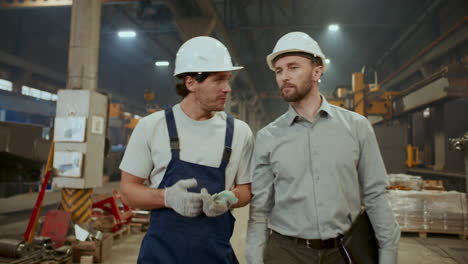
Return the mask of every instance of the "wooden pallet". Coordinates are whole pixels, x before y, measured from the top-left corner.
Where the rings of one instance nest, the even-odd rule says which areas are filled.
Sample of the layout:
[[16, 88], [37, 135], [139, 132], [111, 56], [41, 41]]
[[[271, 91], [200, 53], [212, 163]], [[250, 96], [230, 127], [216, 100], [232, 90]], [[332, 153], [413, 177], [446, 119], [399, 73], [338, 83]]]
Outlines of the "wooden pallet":
[[50, 260], [41, 261], [40, 264], [72, 264], [72, 257], [70, 256], [62, 258], [58, 259]]
[[458, 236], [459, 239], [463, 240], [467, 240], [468, 238], [468, 232], [462, 233], [455, 231], [445, 230], [447, 231], [429, 230], [430, 231], [426, 230], [408, 229], [401, 229], [402, 234], [408, 233], [409, 234], [417, 234], [421, 238], [427, 238], [429, 234], [430, 235], [447, 235]]
[[70, 256], [59, 258], [55, 258], [51, 259], [47, 258], [44, 258], [40, 256], [37, 257], [33, 256], [28, 256], [18, 259], [11, 259], [9, 260], [4, 258], [0, 259], [0, 263], [17, 264], [68, 264], [72, 264], [72, 257]]
[[123, 225], [121, 229], [113, 233], [113, 236], [114, 240], [122, 239], [125, 235], [126, 236], [130, 234], [130, 229], [127, 225]]
[[132, 232], [134, 231], [137, 232], [146, 232], [148, 230], [149, 224], [143, 223], [131, 223], [129, 224]]

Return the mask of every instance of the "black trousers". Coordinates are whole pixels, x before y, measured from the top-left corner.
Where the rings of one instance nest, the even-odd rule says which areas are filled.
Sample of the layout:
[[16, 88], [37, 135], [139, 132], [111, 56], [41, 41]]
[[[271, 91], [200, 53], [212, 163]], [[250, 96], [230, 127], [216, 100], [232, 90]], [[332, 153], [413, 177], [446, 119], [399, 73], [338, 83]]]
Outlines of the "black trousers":
[[290, 238], [281, 235], [277, 233], [273, 232], [270, 236], [265, 249], [264, 262], [266, 264], [341, 264], [345, 264], [344, 260], [340, 253], [339, 248], [327, 249], [318, 249], [308, 248], [305, 244], [296, 242]]

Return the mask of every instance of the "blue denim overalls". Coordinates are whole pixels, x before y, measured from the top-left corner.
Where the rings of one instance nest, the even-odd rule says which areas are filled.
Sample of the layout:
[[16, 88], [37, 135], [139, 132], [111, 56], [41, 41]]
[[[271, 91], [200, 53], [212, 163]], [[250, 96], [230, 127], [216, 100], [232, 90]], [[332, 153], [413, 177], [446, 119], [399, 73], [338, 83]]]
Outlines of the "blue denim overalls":
[[[142, 242], [138, 259], [138, 263], [142, 264], [155, 263], [171, 264], [176, 263], [184, 264], [195, 263], [206, 264], [217, 263], [238, 263], [230, 242], [233, 231], [235, 219], [229, 211], [219, 217], [208, 217], [203, 214], [195, 218], [183, 217], [170, 208], [151, 210], [150, 227]], [[163, 188], [171, 186], [180, 180], [194, 178], [198, 181], [198, 186], [188, 190], [194, 192], [200, 192], [201, 188], [206, 188], [211, 195], [225, 190], [225, 170], [230, 158], [234, 124], [233, 116], [228, 115], [226, 128], [225, 145], [222, 160], [219, 168], [206, 166], [183, 161], [179, 159], [179, 140], [172, 109], [168, 107], [165, 111], [166, 120], [169, 134], [172, 157], [159, 188]]]

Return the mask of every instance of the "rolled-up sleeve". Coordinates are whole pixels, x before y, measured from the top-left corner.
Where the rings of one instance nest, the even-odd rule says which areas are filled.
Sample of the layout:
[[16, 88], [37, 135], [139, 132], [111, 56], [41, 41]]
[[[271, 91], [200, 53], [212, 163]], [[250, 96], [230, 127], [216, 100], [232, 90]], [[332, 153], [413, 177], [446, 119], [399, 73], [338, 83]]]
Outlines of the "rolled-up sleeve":
[[269, 159], [268, 142], [268, 137], [263, 130], [258, 132], [254, 149], [251, 168], [252, 172], [252, 191], [253, 197], [250, 206], [250, 216], [248, 225], [246, 253], [247, 262], [253, 264], [263, 263], [263, 254], [268, 235], [267, 219], [273, 206], [274, 187], [273, 189], [274, 176], [272, 172]]
[[146, 179], [149, 175], [153, 167], [153, 164], [151, 155], [150, 146], [147, 141], [147, 138], [145, 134], [145, 124], [143, 118], [137, 125], [131, 135], [130, 140], [127, 146], [122, 160], [119, 166], [120, 170], [124, 171], [138, 177]]
[[249, 127], [245, 124], [245, 130], [247, 131], [247, 135], [244, 142], [243, 141], [243, 146], [239, 161], [238, 170], [236, 174], [236, 184], [246, 184], [251, 183], [252, 177], [251, 172], [252, 174], [251, 166], [253, 149], [254, 147], [254, 138], [252, 133]]
[[394, 215], [388, 199], [388, 179], [373, 128], [366, 118], [359, 120], [358, 132], [361, 150], [358, 166], [358, 172], [362, 189], [363, 197], [363, 201], [375, 232], [379, 245], [379, 264], [390, 264], [397, 263], [398, 246], [400, 237], [400, 229]]

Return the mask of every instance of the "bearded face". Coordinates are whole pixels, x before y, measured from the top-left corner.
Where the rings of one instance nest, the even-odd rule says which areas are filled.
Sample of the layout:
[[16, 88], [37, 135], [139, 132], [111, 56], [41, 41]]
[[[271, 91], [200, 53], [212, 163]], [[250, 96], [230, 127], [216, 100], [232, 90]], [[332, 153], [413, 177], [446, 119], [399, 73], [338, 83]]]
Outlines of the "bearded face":
[[321, 75], [322, 66], [317, 66], [311, 63], [309, 59], [299, 56], [286, 56], [279, 59], [275, 62], [275, 71], [277, 84], [280, 89], [280, 93], [283, 99], [288, 102], [299, 102], [309, 95], [315, 86], [316, 86]]

